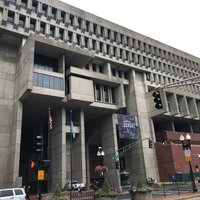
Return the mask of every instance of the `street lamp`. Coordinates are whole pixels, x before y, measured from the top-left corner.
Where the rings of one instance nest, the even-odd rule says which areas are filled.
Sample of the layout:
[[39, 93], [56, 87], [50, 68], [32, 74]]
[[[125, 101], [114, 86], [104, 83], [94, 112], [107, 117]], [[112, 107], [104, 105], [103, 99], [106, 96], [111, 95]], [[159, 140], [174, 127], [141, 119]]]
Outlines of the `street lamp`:
[[98, 147], [97, 157], [98, 156], [99, 157], [103, 157], [105, 154], [103, 150], [103, 147]]
[[105, 155], [104, 150], [103, 152], [103, 147], [98, 147], [98, 150], [97, 155], [100, 159], [101, 172], [102, 174], [100, 175], [104, 176], [103, 162], [103, 158]]
[[190, 174], [192, 186], [193, 192], [197, 192], [197, 189], [195, 183], [194, 175], [192, 170], [191, 161], [192, 160], [191, 153], [191, 144], [190, 142], [191, 138], [190, 134], [187, 134], [186, 137], [187, 142], [185, 142], [185, 139], [183, 135], [181, 133], [180, 140], [182, 144], [183, 149], [185, 157], [185, 160], [188, 161], [190, 170]]

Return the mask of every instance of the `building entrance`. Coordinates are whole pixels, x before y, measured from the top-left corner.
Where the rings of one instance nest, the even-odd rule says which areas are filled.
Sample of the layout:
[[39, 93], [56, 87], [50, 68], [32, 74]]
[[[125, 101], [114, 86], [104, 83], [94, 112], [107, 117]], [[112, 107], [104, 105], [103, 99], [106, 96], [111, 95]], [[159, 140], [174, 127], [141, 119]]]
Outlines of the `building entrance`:
[[[35, 145], [36, 139], [35, 139], [37, 135], [42, 135], [43, 137], [43, 159], [47, 159], [48, 157], [48, 107], [44, 105], [39, 105], [28, 102], [24, 102], [23, 107], [22, 130], [21, 137], [20, 162], [20, 165], [19, 176], [22, 177], [22, 185], [26, 187], [26, 188], [30, 187], [30, 193], [34, 194], [37, 193], [37, 171], [38, 161], [40, 158], [40, 153], [36, 153], [36, 147]], [[45, 173], [45, 178], [46, 180], [42, 181], [42, 192], [47, 192], [47, 178], [46, 174]]]

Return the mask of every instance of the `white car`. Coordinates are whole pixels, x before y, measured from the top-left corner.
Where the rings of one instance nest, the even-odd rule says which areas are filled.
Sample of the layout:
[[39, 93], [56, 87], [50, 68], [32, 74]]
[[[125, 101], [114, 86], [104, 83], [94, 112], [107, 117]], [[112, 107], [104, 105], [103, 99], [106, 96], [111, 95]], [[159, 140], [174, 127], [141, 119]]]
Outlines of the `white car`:
[[74, 181], [76, 180], [72, 181], [72, 183], [71, 185], [71, 181], [68, 181], [64, 187], [64, 189], [69, 190], [71, 190], [71, 186], [72, 186], [72, 190], [80, 190], [78, 189], [84, 190], [85, 188], [85, 184], [83, 183], [78, 183], [78, 181]]
[[11, 200], [9, 199], [18, 200], [26, 200], [27, 198], [27, 196], [25, 192], [24, 188], [9, 188], [7, 189], [0, 189], [0, 200]]

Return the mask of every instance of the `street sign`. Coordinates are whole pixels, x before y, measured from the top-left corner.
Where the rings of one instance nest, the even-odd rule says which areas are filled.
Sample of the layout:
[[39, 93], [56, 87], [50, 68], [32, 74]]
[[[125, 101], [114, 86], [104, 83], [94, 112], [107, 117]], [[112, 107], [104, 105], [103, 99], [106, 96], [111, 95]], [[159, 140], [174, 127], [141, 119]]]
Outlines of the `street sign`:
[[44, 170], [38, 170], [38, 180], [44, 180]]

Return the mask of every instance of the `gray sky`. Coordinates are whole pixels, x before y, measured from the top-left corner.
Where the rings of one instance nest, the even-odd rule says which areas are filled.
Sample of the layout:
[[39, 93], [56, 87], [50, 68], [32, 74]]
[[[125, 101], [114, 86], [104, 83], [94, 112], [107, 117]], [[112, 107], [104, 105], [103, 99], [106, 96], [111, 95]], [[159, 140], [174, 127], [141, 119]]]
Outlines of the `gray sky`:
[[159, 41], [181, 50], [198, 57], [200, 57], [200, 0], [122, 0], [62, 0], [62, 1], [103, 18], [113, 22]]

